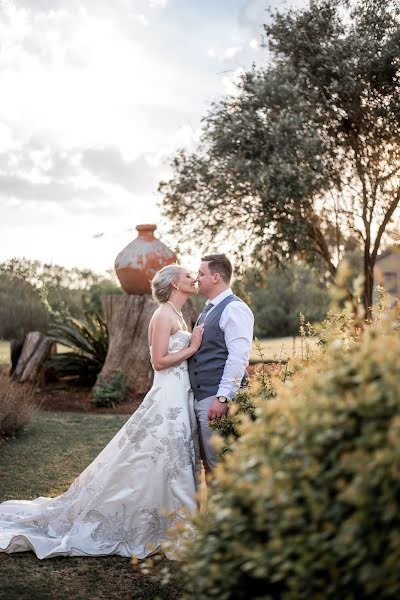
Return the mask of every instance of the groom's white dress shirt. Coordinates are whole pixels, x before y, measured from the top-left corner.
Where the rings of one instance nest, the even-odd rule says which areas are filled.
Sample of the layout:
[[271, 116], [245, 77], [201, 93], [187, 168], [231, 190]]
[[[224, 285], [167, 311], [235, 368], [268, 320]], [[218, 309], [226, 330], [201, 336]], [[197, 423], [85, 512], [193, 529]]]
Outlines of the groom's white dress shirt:
[[[219, 325], [224, 334], [225, 342], [228, 352], [228, 356], [216, 396], [224, 396], [231, 400], [235, 395], [239, 388], [249, 361], [249, 357], [252, 346], [254, 322], [254, 317], [252, 312], [248, 306], [243, 302], [239, 301], [232, 301], [225, 307], [220, 318]], [[233, 294], [232, 289], [229, 288], [211, 300], [207, 300], [206, 305], [211, 302], [213, 306], [206, 316], [211, 313], [217, 305], [227, 297]]]

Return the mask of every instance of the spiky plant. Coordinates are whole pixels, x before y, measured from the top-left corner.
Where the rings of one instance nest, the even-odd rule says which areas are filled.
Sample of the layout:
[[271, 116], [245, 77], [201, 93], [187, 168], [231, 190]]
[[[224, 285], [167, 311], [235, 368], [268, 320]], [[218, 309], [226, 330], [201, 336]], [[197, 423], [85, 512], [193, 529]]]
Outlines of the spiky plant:
[[48, 359], [46, 366], [52, 373], [58, 377], [71, 376], [79, 383], [87, 385], [93, 385], [105, 361], [108, 345], [108, 332], [106, 324], [102, 317], [98, 314], [85, 313], [84, 322], [70, 317], [65, 322], [55, 322], [51, 329], [50, 334], [59, 343], [71, 349], [70, 351], [61, 352]]

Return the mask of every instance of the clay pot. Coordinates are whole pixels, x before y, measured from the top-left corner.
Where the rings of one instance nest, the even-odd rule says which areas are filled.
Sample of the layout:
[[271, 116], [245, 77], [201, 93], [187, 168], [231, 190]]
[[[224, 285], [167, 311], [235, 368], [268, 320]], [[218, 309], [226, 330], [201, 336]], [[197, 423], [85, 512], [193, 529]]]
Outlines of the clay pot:
[[122, 288], [129, 294], [133, 294], [138, 295], [151, 293], [150, 281], [158, 270], [167, 265], [175, 263], [177, 259], [175, 254], [164, 244], [153, 235], [157, 225], [149, 224], [143, 224], [136, 227], [138, 231], [138, 237], [125, 247], [118, 255], [115, 261], [115, 269]]

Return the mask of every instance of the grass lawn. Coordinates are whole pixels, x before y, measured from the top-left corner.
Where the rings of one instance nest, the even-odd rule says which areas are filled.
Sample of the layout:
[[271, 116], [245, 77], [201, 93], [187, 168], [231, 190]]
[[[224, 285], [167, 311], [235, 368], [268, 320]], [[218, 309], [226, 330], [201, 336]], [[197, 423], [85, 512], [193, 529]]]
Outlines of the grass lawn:
[[[270, 339], [261, 339], [260, 342], [265, 360], [270, 360], [290, 357], [294, 354], [301, 354], [301, 339], [298, 335], [297, 337], [286, 337]], [[9, 342], [0, 340], [0, 364], [7, 364], [10, 362], [9, 353]], [[251, 361], [261, 361], [260, 356], [255, 343], [254, 342], [250, 358]], [[58, 345], [58, 351], [68, 351], [69, 349], [59, 344]]]
[[[76, 413], [37, 411], [32, 421], [17, 439], [4, 441], [0, 446], [0, 501], [17, 498], [30, 499], [39, 496], [53, 496], [64, 492], [80, 472], [90, 463], [127, 419], [123, 415], [84, 415]], [[32, 552], [9, 554], [0, 553], [0, 600], [70, 600], [74, 598], [81, 600], [110, 600], [123, 598], [139, 600], [150, 599], [176, 599], [180, 597], [178, 575], [166, 586], [162, 586], [146, 577], [131, 565], [129, 560], [121, 557], [71, 558], [60, 557], [39, 561]], [[164, 560], [159, 563], [158, 570], [165, 564]]]
[[0, 340], [0, 364], [9, 364], [10, 362], [9, 346], [9, 342], [8, 341]]
[[[315, 342], [309, 338], [305, 343], [299, 335], [295, 337], [291, 336], [287, 337], [264, 339], [260, 339], [259, 341], [264, 360], [277, 360], [290, 358], [294, 355], [299, 356], [306, 351], [305, 346], [307, 343], [312, 348]], [[252, 351], [250, 357], [250, 361], [261, 361], [260, 353], [257, 347], [257, 342], [254, 342]]]
[[[0, 340], [0, 365], [3, 364], [10, 364], [10, 341]], [[57, 344], [57, 351], [60, 352], [64, 352], [71, 351], [71, 349], [61, 344]]]

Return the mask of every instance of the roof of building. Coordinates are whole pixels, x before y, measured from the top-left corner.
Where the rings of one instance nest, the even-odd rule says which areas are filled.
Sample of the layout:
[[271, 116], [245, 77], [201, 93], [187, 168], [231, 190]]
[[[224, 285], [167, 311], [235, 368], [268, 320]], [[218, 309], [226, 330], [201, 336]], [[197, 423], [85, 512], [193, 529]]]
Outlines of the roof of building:
[[387, 257], [391, 255], [392, 254], [396, 254], [400, 253], [400, 244], [396, 245], [394, 245], [386, 249], [378, 256], [376, 260], [378, 261]]

